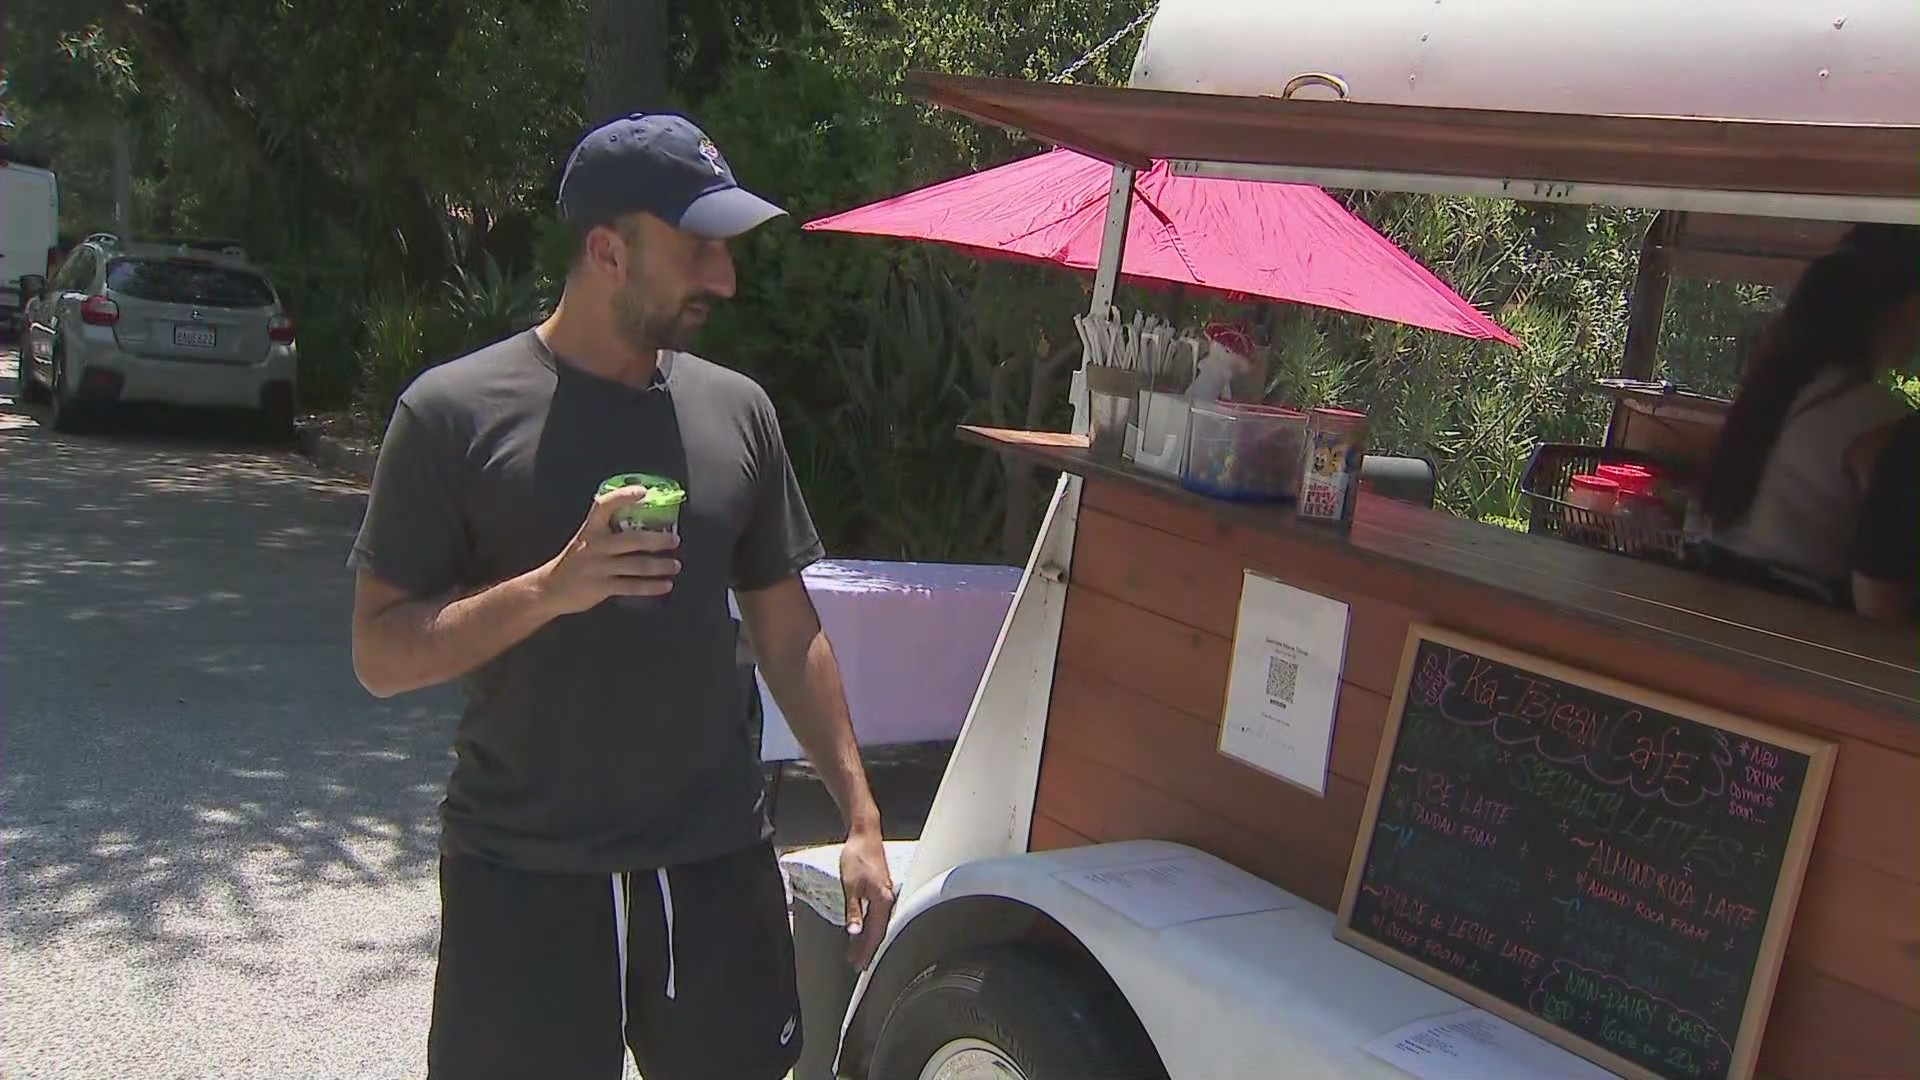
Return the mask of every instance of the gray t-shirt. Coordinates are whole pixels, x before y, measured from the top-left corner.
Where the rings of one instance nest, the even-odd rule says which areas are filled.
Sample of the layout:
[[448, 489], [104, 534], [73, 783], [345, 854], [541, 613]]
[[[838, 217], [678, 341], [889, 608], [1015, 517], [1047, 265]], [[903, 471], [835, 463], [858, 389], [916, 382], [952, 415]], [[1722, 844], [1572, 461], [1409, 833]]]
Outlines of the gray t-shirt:
[[685, 353], [665, 354], [653, 384], [640, 389], [595, 376], [559, 360], [531, 330], [423, 373], [404, 393], [383, 442], [351, 565], [418, 598], [469, 590], [520, 575], [557, 555], [579, 528], [602, 481], [621, 472], [648, 472], [678, 479], [689, 493], [680, 521], [680, 573], [663, 605], [641, 609], [613, 601], [551, 623], [465, 678], [466, 706], [455, 738], [456, 760], [443, 805], [443, 850], [533, 871], [612, 872], [681, 864], [728, 853], [769, 837], [760, 770], [749, 744], [747, 687], [737, 661], [738, 634], [726, 593], [775, 585], [823, 555], [787, 456], [773, 407], [761, 388], [744, 376]]
[[1869, 432], [1896, 424], [1912, 410], [1894, 390], [1876, 381], [1863, 381], [1843, 369], [1831, 368], [1814, 377], [1795, 399], [1766, 462], [1752, 504], [1744, 518], [1731, 527], [1715, 532], [1714, 541], [1742, 555], [1832, 584], [1845, 578], [1863, 491], [1848, 471], [1848, 449]]

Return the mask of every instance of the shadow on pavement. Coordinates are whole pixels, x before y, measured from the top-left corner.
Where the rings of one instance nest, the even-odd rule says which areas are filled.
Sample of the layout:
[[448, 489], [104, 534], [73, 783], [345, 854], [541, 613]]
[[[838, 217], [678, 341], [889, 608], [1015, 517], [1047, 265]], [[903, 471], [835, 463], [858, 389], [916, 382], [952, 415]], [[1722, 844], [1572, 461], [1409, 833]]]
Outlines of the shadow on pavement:
[[[68, 438], [39, 427], [40, 412], [0, 396], [0, 835], [0, 884], [9, 942], [48, 946], [74, 933], [107, 935], [161, 965], [213, 960], [231, 943], [274, 941], [277, 902], [323, 886], [399, 886], [432, 875], [437, 853], [437, 807], [449, 767], [458, 693], [451, 687], [384, 703], [368, 697], [351, 675], [348, 628], [351, 593], [344, 559], [365, 500], [357, 484], [322, 476], [283, 450], [235, 441], [218, 418], [156, 412], [129, 415], [97, 435]], [[890, 839], [918, 836], [952, 745], [931, 744], [869, 751], [868, 769]], [[835, 842], [844, 837], [836, 807], [811, 770], [795, 763], [779, 786], [776, 841], [783, 849]], [[431, 933], [379, 947], [398, 978], [434, 949]]]
[[[44, 945], [69, 932], [99, 933], [174, 962], [233, 940], [272, 940], [276, 928], [259, 912], [263, 902], [338, 883], [389, 884], [430, 875], [436, 851], [435, 809], [449, 764], [454, 705], [447, 693], [375, 703], [352, 678], [348, 640], [349, 577], [343, 562], [364, 501], [355, 485], [325, 478], [282, 451], [208, 443], [162, 427], [71, 439], [39, 428], [32, 413], [8, 401], [0, 404], [0, 801], [0, 879], [9, 942]], [[224, 915], [211, 929], [191, 924]]]

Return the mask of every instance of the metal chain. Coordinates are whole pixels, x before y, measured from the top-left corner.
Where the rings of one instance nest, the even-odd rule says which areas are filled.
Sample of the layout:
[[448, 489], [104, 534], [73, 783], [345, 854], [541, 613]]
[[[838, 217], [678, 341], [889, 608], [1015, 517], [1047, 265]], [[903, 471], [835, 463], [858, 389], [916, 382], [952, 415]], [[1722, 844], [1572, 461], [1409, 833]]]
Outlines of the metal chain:
[[1098, 58], [1110, 48], [1142, 26], [1155, 14], [1159, 5], [1158, 0], [1154, 0], [1142, 13], [1123, 28], [1095, 47], [1087, 54], [1069, 66], [1049, 81], [1055, 83], [1067, 82], [1081, 69]]

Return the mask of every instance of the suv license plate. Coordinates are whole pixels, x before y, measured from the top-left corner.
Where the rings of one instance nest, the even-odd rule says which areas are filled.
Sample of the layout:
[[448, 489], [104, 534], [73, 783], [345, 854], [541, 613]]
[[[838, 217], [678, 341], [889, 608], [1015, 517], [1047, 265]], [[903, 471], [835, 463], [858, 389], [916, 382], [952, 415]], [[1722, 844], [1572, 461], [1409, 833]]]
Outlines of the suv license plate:
[[216, 330], [211, 327], [184, 325], [179, 325], [174, 328], [174, 342], [176, 346], [200, 348], [213, 348], [216, 344]]

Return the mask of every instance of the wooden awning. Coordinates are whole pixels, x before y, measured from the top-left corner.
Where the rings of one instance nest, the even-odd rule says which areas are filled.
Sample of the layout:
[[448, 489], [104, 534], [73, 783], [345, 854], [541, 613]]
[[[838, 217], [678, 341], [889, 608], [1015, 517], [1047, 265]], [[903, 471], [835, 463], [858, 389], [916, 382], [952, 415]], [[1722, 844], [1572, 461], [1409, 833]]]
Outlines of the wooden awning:
[[[1663, 117], [1593, 116], [1213, 95], [918, 73], [909, 74], [909, 87], [923, 99], [977, 119], [1114, 162], [1142, 167], [1153, 159], [1562, 184], [1902, 200], [1920, 207], [1920, 128]], [[1541, 197], [1517, 189], [1513, 197]]]

